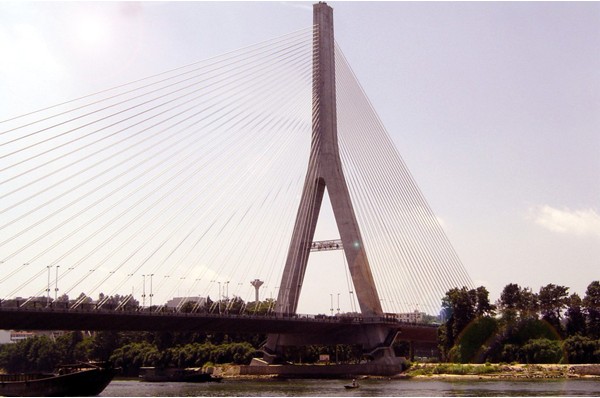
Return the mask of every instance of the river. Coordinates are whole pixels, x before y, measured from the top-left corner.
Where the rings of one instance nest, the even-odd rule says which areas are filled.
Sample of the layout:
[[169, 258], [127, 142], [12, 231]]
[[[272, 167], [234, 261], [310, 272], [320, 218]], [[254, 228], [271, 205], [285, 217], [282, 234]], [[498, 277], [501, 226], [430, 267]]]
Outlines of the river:
[[280, 396], [437, 396], [600, 396], [600, 380], [572, 379], [525, 381], [491, 381], [483, 380], [471, 381], [407, 380], [384, 380], [380, 379], [362, 380], [359, 389], [347, 390], [342, 385], [349, 384], [349, 380], [277, 380], [264, 379], [260, 380], [225, 380], [220, 383], [151, 383], [132, 380], [113, 380], [100, 396], [183, 396], [232, 397], [245, 396], [249, 397]]

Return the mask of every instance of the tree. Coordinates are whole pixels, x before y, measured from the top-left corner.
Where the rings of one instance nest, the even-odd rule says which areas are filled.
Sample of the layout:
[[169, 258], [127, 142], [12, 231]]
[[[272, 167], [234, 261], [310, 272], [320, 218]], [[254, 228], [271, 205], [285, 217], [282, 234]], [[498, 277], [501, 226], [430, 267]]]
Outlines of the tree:
[[503, 320], [508, 323], [514, 322], [517, 318], [517, 311], [520, 305], [521, 296], [520, 298], [521, 289], [519, 285], [511, 283], [504, 287], [498, 302], [498, 306]]
[[584, 335], [586, 328], [586, 319], [581, 307], [582, 305], [582, 301], [580, 297], [574, 292], [567, 300], [568, 307], [566, 313], [566, 332], [567, 336]]
[[60, 302], [69, 302], [69, 296], [67, 294], [63, 294], [57, 298], [57, 301]]
[[519, 314], [522, 319], [527, 318], [531, 318], [538, 319], [539, 303], [539, 299], [537, 294], [532, 292], [531, 288], [522, 288], [519, 294], [520, 298], [517, 308], [519, 310]]
[[562, 327], [560, 322], [562, 311], [566, 306], [568, 294], [568, 288], [560, 285], [548, 284], [548, 285], [541, 287], [538, 295], [539, 301], [539, 308], [543, 319], [550, 324], [562, 335], [563, 333]]
[[587, 335], [596, 339], [600, 338], [600, 281], [594, 281], [588, 285], [583, 301], [584, 312], [586, 315]]
[[522, 355], [527, 363], [556, 363], [560, 362], [562, 355], [561, 345], [559, 341], [542, 338], [540, 339], [533, 339], [528, 341], [521, 349]]
[[563, 343], [563, 347], [568, 363], [596, 363], [600, 362], [600, 340], [594, 340], [584, 336], [576, 335], [567, 338]]
[[119, 337], [118, 333], [114, 331], [100, 331], [95, 334], [94, 339], [92, 346], [91, 354], [93, 358], [98, 360], [105, 361], [109, 359], [114, 350], [120, 346]]
[[79, 330], [74, 332], [70, 332], [56, 338], [55, 344], [58, 355], [62, 362], [67, 363], [74, 363], [80, 361], [87, 359], [84, 357], [80, 357], [81, 353], [78, 349], [79, 344], [83, 341], [83, 335]]
[[458, 336], [456, 344], [451, 351], [450, 360], [465, 363], [481, 363], [485, 362], [488, 349], [487, 342], [497, 333], [499, 325], [498, 321], [494, 318], [489, 316], [483, 316], [477, 318], [461, 332], [460, 336]]
[[509, 324], [518, 320], [518, 318], [537, 318], [537, 314], [539, 307], [537, 294], [533, 293], [530, 288], [522, 288], [516, 284], [513, 283], [506, 285], [501, 294], [498, 306], [504, 322]]
[[489, 291], [483, 286], [481, 286], [476, 289], [476, 299], [477, 303], [476, 308], [476, 316], [480, 317], [488, 315], [492, 316], [495, 315], [496, 306], [491, 304], [489, 298]]
[[438, 335], [440, 342], [440, 347], [443, 355], [448, 358], [451, 350], [457, 342], [457, 338], [466, 327], [477, 318], [493, 313], [495, 307], [490, 304], [487, 289], [482, 286], [478, 288], [469, 290], [466, 287], [450, 289], [442, 300], [442, 310], [447, 320], [443, 326], [438, 330]]

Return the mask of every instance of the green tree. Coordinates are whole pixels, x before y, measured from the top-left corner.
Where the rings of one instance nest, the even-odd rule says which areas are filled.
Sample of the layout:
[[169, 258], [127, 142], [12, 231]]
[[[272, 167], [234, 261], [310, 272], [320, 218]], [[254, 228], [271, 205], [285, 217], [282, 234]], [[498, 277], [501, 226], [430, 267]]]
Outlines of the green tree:
[[487, 315], [491, 316], [495, 315], [496, 306], [490, 303], [489, 296], [489, 291], [483, 286], [481, 286], [476, 289], [476, 301], [477, 303], [475, 312], [477, 317], [482, 317]]
[[522, 288], [519, 294], [519, 302], [517, 308], [519, 310], [519, 314], [521, 318], [531, 318], [538, 319], [539, 303], [539, 298], [537, 294], [532, 292], [531, 288]]
[[485, 362], [488, 349], [487, 343], [498, 331], [499, 327], [499, 323], [497, 319], [489, 316], [484, 316], [476, 319], [461, 332], [454, 347], [451, 351], [450, 360], [454, 362], [471, 363], [481, 363]]
[[554, 327], [562, 336], [563, 332], [561, 324], [562, 311], [566, 306], [568, 294], [568, 288], [560, 285], [548, 284], [548, 285], [541, 287], [538, 295], [539, 301], [539, 308], [543, 319]]
[[588, 337], [579, 335], [575, 335], [567, 338], [563, 343], [563, 347], [568, 363], [600, 363], [600, 340], [594, 340]]
[[580, 297], [575, 292], [567, 299], [566, 322], [566, 332], [567, 336], [584, 335], [586, 330], [586, 320], [585, 315], [582, 310], [582, 301]]
[[586, 315], [587, 335], [595, 339], [600, 338], [600, 281], [594, 281], [588, 285], [583, 301], [584, 312]]
[[504, 287], [498, 302], [498, 307], [500, 311], [502, 318], [506, 323], [510, 323], [516, 321], [521, 299], [521, 289], [519, 285], [511, 283]]
[[117, 349], [120, 345], [119, 335], [118, 332], [112, 331], [98, 331], [94, 336], [93, 340], [90, 354], [94, 360], [107, 361], [110, 357], [115, 349]]
[[451, 357], [451, 349], [457, 342], [457, 338], [466, 327], [477, 318], [483, 316], [493, 314], [495, 307], [490, 304], [487, 289], [482, 286], [476, 289], [467, 289], [466, 287], [450, 289], [442, 300], [442, 312], [447, 320], [438, 330], [438, 335], [440, 342], [440, 348], [443, 356], [447, 358]]
[[74, 363], [78, 361], [83, 361], [87, 359], [81, 355], [84, 354], [77, 348], [83, 340], [83, 334], [79, 331], [74, 332], [70, 332], [56, 338], [55, 345], [57, 352], [58, 357], [60, 358], [62, 363]]
[[562, 357], [561, 345], [559, 341], [542, 338], [543, 339], [530, 339], [521, 349], [526, 363], [559, 363]]

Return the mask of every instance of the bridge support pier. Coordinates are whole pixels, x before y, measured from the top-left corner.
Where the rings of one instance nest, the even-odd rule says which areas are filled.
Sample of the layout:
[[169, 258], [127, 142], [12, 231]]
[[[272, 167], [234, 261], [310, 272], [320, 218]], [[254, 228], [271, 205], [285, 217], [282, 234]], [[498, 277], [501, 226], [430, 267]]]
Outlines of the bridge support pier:
[[362, 346], [364, 356], [371, 360], [393, 364], [396, 358], [392, 345], [401, 332], [399, 326], [391, 326], [379, 324], [363, 324], [358, 328], [340, 329], [333, 332], [326, 333], [312, 333], [308, 330], [302, 333], [269, 335], [268, 343], [263, 348], [263, 360], [269, 364], [278, 363], [285, 354], [286, 348], [291, 347], [300, 347], [308, 345], [318, 345], [331, 346], [339, 344], [348, 345], [358, 345]]

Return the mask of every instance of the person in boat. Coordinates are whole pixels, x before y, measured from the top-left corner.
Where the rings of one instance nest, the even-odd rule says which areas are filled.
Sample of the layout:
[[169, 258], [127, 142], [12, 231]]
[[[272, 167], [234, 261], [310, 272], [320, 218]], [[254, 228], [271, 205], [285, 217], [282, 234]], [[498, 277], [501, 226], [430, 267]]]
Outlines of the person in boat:
[[356, 379], [353, 379], [352, 382], [352, 387], [356, 387], [358, 386], [357, 383]]

